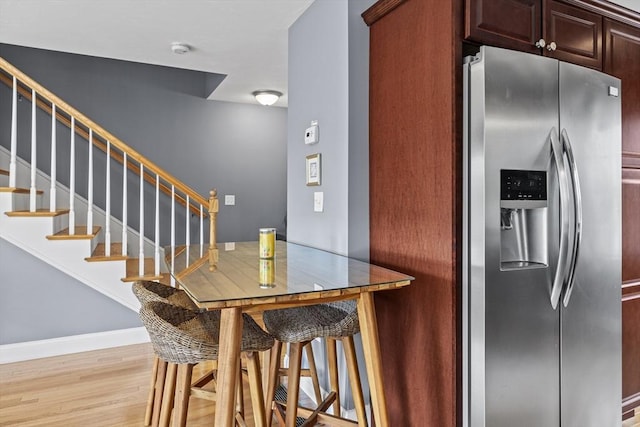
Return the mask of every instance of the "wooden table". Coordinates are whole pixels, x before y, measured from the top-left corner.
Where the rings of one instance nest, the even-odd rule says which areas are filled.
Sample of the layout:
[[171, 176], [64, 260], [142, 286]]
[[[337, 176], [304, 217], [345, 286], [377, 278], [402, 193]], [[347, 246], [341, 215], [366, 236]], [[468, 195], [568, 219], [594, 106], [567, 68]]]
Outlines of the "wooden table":
[[350, 299], [356, 299], [372, 404], [376, 425], [384, 427], [389, 425], [385, 400], [377, 325], [372, 292], [393, 289], [409, 285], [413, 277], [336, 254], [296, 244], [277, 241], [275, 258], [271, 264], [258, 258], [258, 242], [250, 242], [218, 244], [219, 259], [215, 267], [209, 264], [207, 250], [195, 245], [185, 248], [175, 249], [173, 257], [171, 248], [165, 248], [167, 265], [177, 281], [199, 307], [211, 310], [221, 309], [221, 322], [215, 427], [232, 427], [234, 423], [235, 374], [238, 368], [242, 330], [242, 313]]

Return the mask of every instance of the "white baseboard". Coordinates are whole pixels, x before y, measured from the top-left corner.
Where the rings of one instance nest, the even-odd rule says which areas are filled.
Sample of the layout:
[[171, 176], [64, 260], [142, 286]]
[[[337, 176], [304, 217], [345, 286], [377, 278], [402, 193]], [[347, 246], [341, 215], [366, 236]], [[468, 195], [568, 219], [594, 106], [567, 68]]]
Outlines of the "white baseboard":
[[0, 345], [0, 364], [10, 363], [81, 352], [149, 342], [149, 337], [144, 327], [126, 329], [79, 335], [20, 343]]

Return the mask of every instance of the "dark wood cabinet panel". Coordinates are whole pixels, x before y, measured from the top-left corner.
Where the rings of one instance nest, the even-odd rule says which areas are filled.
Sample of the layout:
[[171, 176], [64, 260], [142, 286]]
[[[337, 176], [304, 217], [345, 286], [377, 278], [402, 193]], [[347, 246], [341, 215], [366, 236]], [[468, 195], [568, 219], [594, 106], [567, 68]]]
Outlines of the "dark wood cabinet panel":
[[622, 276], [623, 283], [622, 300], [622, 341], [623, 349], [622, 353], [623, 377], [623, 402], [631, 400], [635, 397], [640, 396], [640, 219], [640, 169], [633, 169], [623, 168], [622, 175]]
[[[640, 397], [640, 291], [640, 282], [629, 284], [623, 289], [622, 306], [622, 350], [623, 390], [623, 406], [627, 406], [624, 402], [630, 402]], [[638, 401], [637, 403], [628, 405], [630, 408], [638, 406]]]
[[375, 298], [389, 420], [391, 426], [456, 427], [460, 402], [457, 398], [457, 333], [457, 258], [456, 235], [460, 217], [457, 207], [459, 182], [458, 129], [462, 82], [461, 31], [462, 2], [435, 0], [407, 0], [370, 26], [370, 258], [372, 262], [405, 272], [416, 277], [411, 285], [395, 292], [380, 292]]
[[602, 66], [602, 20], [603, 16], [555, 1], [547, 1], [545, 5], [545, 29], [542, 36], [548, 44], [555, 43], [556, 49], [552, 51], [543, 48], [545, 55], [561, 60], [601, 70]]
[[470, 41], [539, 54], [540, 50], [534, 45], [541, 37], [542, 0], [466, 0], [465, 27], [465, 38]]
[[622, 262], [622, 278], [623, 282], [634, 281], [640, 282], [640, 178], [640, 169], [631, 169], [623, 168], [622, 173]]
[[[622, 144], [623, 156], [636, 157], [640, 156], [640, 28], [605, 19], [604, 23], [605, 43], [605, 52], [604, 71], [621, 79], [622, 83]], [[623, 159], [623, 163], [628, 164], [640, 163], [632, 158]]]

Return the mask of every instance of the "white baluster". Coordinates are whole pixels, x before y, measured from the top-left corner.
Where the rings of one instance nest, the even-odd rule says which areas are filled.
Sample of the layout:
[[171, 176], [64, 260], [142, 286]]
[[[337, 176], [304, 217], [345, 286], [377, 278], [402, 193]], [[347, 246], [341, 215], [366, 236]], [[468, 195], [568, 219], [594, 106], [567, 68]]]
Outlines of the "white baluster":
[[51, 125], [51, 163], [50, 170], [51, 168], [50, 196], [50, 205], [49, 209], [51, 213], [56, 211], [56, 185], [57, 161], [56, 163], [57, 155], [57, 142], [56, 126], [57, 122], [56, 117], [56, 106], [52, 102]]
[[71, 129], [70, 152], [70, 175], [69, 188], [69, 228], [68, 228], [70, 236], [75, 234], [75, 165], [75, 118], [71, 115]]
[[123, 151], [123, 176], [122, 199], [122, 255], [125, 256], [128, 254], [128, 214], [127, 181], [127, 153]]
[[139, 275], [144, 277], [144, 165], [140, 163], [140, 186], [139, 201], [140, 199], [139, 208]]
[[175, 280], [174, 276], [175, 270], [175, 188], [173, 184], [171, 190], [171, 268], [171, 285], [175, 287]]
[[156, 182], [155, 205], [155, 252], [154, 256], [155, 264], [155, 274], [157, 277], [160, 273], [160, 257], [159, 236], [160, 232], [159, 219], [159, 185], [160, 179], [158, 174], [156, 174]]
[[185, 224], [186, 230], [186, 266], [188, 267], [190, 263], [189, 264], [190, 242], [190, 217], [189, 219], [190, 214], [189, 210], [190, 204], [189, 195], [187, 195], [186, 198], [186, 210], [185, 214], [186, 220], [186, 226]]
[[89, 129], [88, 166], [88, 181], [87, 222], [87, 233], [92, 235], [93, 227], [93, 133], [92, 129]]
[[111, 256], [111, 187], [111, 181], [110, 177], [111, 173], [111, 146], [109, 141], [107, 139], [106, 160], [106, 178], [105, 201], [106, 204], [105, 209], [105, 256]]
[[12, 101], [11, 133], [10, 150], [9, 181], [9, 187], [16, 187], [16, 172], [17, 150], [17, 81], [15, 75], [13, 78]]
[[200, 253], [200, 258], [204, 257], [203, 256], [204, 244], [204, 238], [203, 217], [203, 207], [200, 203]]
[[37, 193], [36, 186], [36, 169], [37, 171], [36, 162], [37, 147], [36, 128], [36, 110], [37, 97], [36, 93], [34, 89], [32, 89], [32, 107], [31, 130], [31, 177], [30, 186], [30, 211], [35, 213], [36, 209], [36, 197]]

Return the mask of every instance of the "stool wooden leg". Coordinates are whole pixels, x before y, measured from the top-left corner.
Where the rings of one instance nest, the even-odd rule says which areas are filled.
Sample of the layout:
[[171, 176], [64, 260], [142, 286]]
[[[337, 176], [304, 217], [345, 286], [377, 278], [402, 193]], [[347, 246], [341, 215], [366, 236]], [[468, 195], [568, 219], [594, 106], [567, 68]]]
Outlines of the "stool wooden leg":
[[242, 367], [240, 362], [238, 368], [236, 382], [237, 380], [236, 391], [236, 414], [239, 414], [244, 420], [244, 399], [243, 386]]
[[361, 382], [358, 367], [354, 343], [353, 336], [348, 336], [341, 339], [345, 353], [349, 377], [357, 415], [358, 425], [361, 427], [367, 427], [367, 422], [364, 399], [361, 386]]
[[159, 424], [161, 408], [163, 392], [168, 363], [164, 361], [160, 360], [156, 377], [154, 402], [153, 404], [152, 427], [158, 427]]
[[273, 410], [272, 406], [275, 396], [275, 392], [279, 384], [279, 373], [281, 354], [282, 346], [282, 342], [276, 340], [270, 354], [270, 362], [268, 380], [267, 393], [265, 397], [266, 419], [266, 423], [267, 427], [271, 427], [273, 414]]
[[156, 381], [158, 373], [158, 368], [160, 363], [160, 359], [156, 356], [154, 356], [154, 360], [152, 370], [151, 380], [145, 413], [144, 422], [144, 426], [150, 426], [152, 421], [153, 406], [154, 402]]
[[192, 371], [194, 365], [190, 364], [179, 364], [177, 371], [176, 394], [173, 421], [173, 427], [186, 427], [187, 415], [191, 386]]
[[298, 401], [299, 395], [299, 388], [301, 364], [302, 352], [302, 347], [305, 343], [290, 343], [290, 349], [289, 366], [287, 378], [287, 407], [285, 423], [286, 427], [295, 427], [296, 423]]
[[316, 365], [311, 340], [305, 344], [304, 347], [309, 365], [314, 392], [316, 400], [316, 404], [319, 405], [322, 401], [322, 397], [318, 377], [317, 369]]
[[336, 340], [332, 338], [326, 338], [327, 352], [331, 391], [335, 392], [336, 398], [333, 405], [333, 415], [340, 417], [341, 413], [340, 406], [339, 381], [338, 374]]
[[259, 354], [256, 352], [249, 352], [245, 353], [247, 369], [249, 378], [250, 393], [254, 418], [255, 427], [266, 427], [266, 420], [263, 391], [262, 386]]
[[160, 416], [159, 427], [169, 427], [170, 423], [171, 414], [174, 404], [174, 398], [176, 383], [176, 377], [177, 365], [171, 362], [168, 366], [165, 381]]

